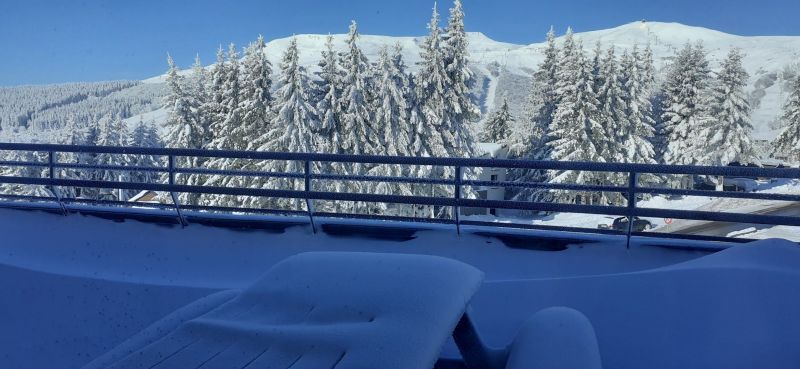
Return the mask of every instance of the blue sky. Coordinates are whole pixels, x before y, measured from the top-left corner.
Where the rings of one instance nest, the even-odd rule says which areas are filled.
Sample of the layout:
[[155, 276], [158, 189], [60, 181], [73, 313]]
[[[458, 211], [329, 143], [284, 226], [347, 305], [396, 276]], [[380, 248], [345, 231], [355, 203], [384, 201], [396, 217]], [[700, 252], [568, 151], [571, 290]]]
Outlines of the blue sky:
[[[0, 5], [0, 45], [4, 51], [0, 61], [0, 85], [30, 84], [144, 78], [162, 73], [165, 69], [165, 54], [171, 52], [180, 65], [189, 65], [197, 52], [205, 63], [212, 62], [217, 45], [232, 42], [243, 45], [262, 34], [268, 39], [304, 33], [344, 33], [351, 19], [358, 20], [362, 34], [424, 35], [433, 0], [404, 0], [386, 1], [364, 0], [244, 0], [240, 1], [112, 0], [1, 0]], [[495, 40], [525, 44], [540, 41], [551, 24], [561, 31], [570, 24], [577, 32], [607, 28], [642, 19], [680, 22], [742, 35], [800, 35], [800, 28], [795, 17], [800, 13], [800, 0], [650, 0], [567, 0], [547, 1], [525, 0], [465, 0], [468, 31], [481, 31]], [[449, 8], [451, 0], [443, 0], [439, 8]]]

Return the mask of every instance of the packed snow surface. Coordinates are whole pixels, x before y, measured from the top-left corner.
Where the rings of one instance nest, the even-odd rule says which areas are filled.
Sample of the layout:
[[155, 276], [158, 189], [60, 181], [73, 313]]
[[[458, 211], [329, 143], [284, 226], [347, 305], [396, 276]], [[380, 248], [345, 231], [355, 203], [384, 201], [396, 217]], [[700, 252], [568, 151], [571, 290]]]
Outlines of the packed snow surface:
[[[300, 225], [280, 230], [227, 229], [193, 225], [185, 227], [128, 221], [120, 222], [73, 214], [69, 216], [28, 211], [0, 210], [0, 233], [4, 234], [0, 250], [0, 294], [5, 297], [0, 307], [0, 361], [14, 368], [78, 368], [97, 358], [179, 308], [209, 295], [187, 314], [197, 316], [230, 299], [231, 294], [213, 295], [219, 291], [246, 289], [275, 264], [297, 253], [311, 251], [369, 252], [434, 255], [458, 260], [481, 270], [487, 278], [471, 302], [471, 312], [482, 337], [495, 348], [511, 344], [525, 321], [538, 311], [553, 306], [565, 306], [584, 314], [595, 329], [604, 368], [639, 368], [644, 363], [653, 368], [760, 367], [797, 367], [800, 361], [797, 351], [800, 318], [794, 313], [800, 281], [800, 249], [796, 244], [774, 241], [733, 247], [717, 252], [685, 248], [700, 243], [685, 241], [660, 241], [656, 244], [636, 238], [628, 250], [620, 237], [539, 232], [486, 233], [486, 229], [464, 227], [460, 236], [450, 227], [432, 226], [408, 233], [402, 224], [380, 222], [380, 232], [368, 232], [369, 222], [321, 223], [352, 227], [347, 232], [323, 230], [314, 235], [308, 226]], [[458, 356], [453, 346], [448, 344], [442, 354], [446, 357]], [[169, 318], [173, 325], [178, 324], [180, 313]]]

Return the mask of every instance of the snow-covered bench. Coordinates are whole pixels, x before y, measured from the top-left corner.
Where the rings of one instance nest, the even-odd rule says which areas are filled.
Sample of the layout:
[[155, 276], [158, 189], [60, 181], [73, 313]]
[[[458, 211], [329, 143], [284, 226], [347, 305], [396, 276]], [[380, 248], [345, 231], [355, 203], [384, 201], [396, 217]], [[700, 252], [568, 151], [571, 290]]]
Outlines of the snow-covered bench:
[[[209, 296], [173, 313], [87, 365], [84, 369], [107, 368], [124, 369], [137, 368], [185, 369], [208, 368], [267, 368], [318, 369], [335, 368], [428, 369], [434, 366], [447, 339], [453, 334], [468, 368], [504, 368], [507, 361], [510, 368], [599, 368], [599, 355], [591, 326], [582, 314], [566, 308], [548, 310], [534, 316], [510, 349], [491, 350], [483, 345], [465, 312], [469, 301], [482, 282], [483, 272], [457, 261], [433, 256], [362, 253], [321, 253], [298, 254], [279, 263], [245, 291], [227, 291]], [[548, 342], [542, 343], [542, 334], [549, 334]], [[552, 365], [561, 361], [569, 366]], [[575, 367], [575, 362], [590, 363]]]

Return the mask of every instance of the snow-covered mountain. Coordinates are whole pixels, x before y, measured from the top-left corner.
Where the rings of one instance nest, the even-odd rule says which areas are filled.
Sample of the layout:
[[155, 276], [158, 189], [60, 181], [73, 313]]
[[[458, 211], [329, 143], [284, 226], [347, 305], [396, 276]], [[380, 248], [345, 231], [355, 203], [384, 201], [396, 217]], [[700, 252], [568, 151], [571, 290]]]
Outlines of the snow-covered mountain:
[[[767, 36], [749, 37], [733, 35], [709, 29], [674, 23], [650, 22], [640, 21], [605, 30], [576, 33], [576, 37], [582, 41], [587, 53], [591, 52], [599, 41], [605, 48], [613, 46], [619, 49], [630, 49], [635, 45], [642, 47], [649, 44], [653, 50], [657, 68], [662, 71], [679, 49], [687, 42], [702, 41], [708, 52], [712, 66], [715, 70], [731, 48], [741, 48], [746, 54], [744, 65], [751, 77], [749, 91], [754, 108], [753, 119], [755, 129], [754, 136], [759, 139], [773, 139], [779, 131], [776, 120], [786, 95], [780, 81], [783, 76], [792, 76], [800, 70], [800, 36]], [[469, 48], [472, 64], [478, 81], [476, 93], [480, 98], [484, 112], [489, 111], [502, 96], [508, 96], [513, 113], [519, 113], [524, 102], [530, 75], [543, 58], [544, 42], [527, 45], [520, 45], [495, 41], [479, 32], [470, 32], [469, 37]], [[361, 35], [360, 44], [366, 56], [372, 61], [376, 60], [382, 46], [402, 45], [407, 65], [414, 70], [419, 59], [419, 48], [425, 37], [400, 37]], [[326, 40], [327, 35], [295, 35], [301, 52], [300, 61], [307, 69], [315, 70]], [[283, 38], [268, 42], [266, 51], [270, 60], [276, 66], [291, 38]], [[333, 35], [336, 48], [344, 49], [346, 34]], [[162, 83], [165, 76], [158, 76], [143, 81], [147, 83]], [[159, 115], [149, 114], [148, 118]]]

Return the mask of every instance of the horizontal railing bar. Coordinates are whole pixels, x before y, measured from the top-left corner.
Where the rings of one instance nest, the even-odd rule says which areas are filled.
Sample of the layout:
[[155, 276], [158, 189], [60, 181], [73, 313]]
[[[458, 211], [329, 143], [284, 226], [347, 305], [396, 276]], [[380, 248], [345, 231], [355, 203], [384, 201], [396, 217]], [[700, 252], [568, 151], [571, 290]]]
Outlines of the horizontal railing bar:
[[547, 183], [525, 182], [503, 181], [462, 180], [462, 185], [475, 186], [495, 187], [514, 188], [536, 188], [560, 190], [582, 191], [593, 192], [626, 192], [628, 191], [627, 187], [612, 186], [604, 185], [587, 185], [560, 183]]
[[637, 187], [635, 192], [642, 194], [658, 194], [671, 195], [694, 196], [728, 198], [751, 199], [785, 201], [800, 201], [800, 195], [790, 194], [771, 193], [749, 192], [718, 191], [704, 190], [676, 189]]
[[372, 156], [329, 154], [272, 152], [258, 152], [219, 150], [161, 148], [88, 146], [42, 144], [0, 143], [0, 150], [106, 153], [198, 157], [219, 157], [253, 159], [351, 163], [419, 165], [426, 166], [460, 166], [464, 167], [534, 169], [547, 170], [570, 170], [620, 172], [636, 172], [642, 174], [678, 174], [757, 177], [784, 178], [800, 178], [800, 168], [720, 167], [702, 166], [618, 163], [567, 162], [555, 161], [537, 161], [510, 159], [448, 158], [418, 157]]
[[44, 162], [40, 162], [34, 161], [30, 162], [24, 161], [0, 161], [0, 166], [7, 166], [30, 167], [48, 167], [50, 163]]
[[610, 229], [588, 228], [566, 226], [562, 226], [542, 224], [517, 223], [511, 222], [496, 222], [469, 220], [461, 220], [461, 224], [465, 226], [479, 226], [503, 228], [512, 228], [538, 230], [570, 232], [588, 233], [608, 235], [624, 235], [626, 232]]
[[59, 200], [55, 197], [49, 196], [36, 196], [24, 195], [4, 194], [0, 194], [0, 198], [12, 200], [23, 201], [55, 201]]
[[304, 174], [300, 173], [272, 172], [237, 170], [216, 169], [206, 168], [184, 168], [176, 167], [173, 171], [177, 174], [195, 174], [218, 175], [234, 176], [255, 177], [291, 178], [303, 178]]
[[326, 174], [312, 174], [311, 179], [329, 180], [352, 181], [377, 182], [402, 183], [428, 184], [447, 185], [454, 185], [456, 181], [449, 179], [439, 179], [412, 177], [371, 176], [367, 175], [348, 175]]
[[91, 204], [106, 205], [113, 205], [127, 207], [141, 207], [161, 209], [171, 209], [174, 207], [170, 204], [146, 202], [120, 201], [118, 200], [89, 199], [81, 198], [61, 198], [61, 201], [65, 203]]
[[85, 169], [98, 170], [119, 171], [144, 172], [168, 172], [168, 168], [164, 167], [141, 166], [123, 165], [97, 165], [89, 164], [69, 163], [57, 162], [53, 164], [55, 168], [74, 169]]

